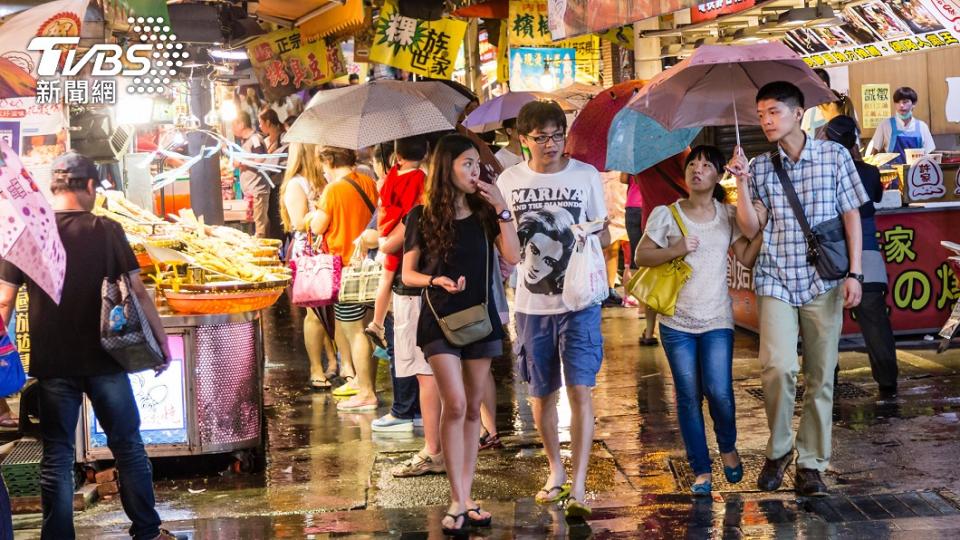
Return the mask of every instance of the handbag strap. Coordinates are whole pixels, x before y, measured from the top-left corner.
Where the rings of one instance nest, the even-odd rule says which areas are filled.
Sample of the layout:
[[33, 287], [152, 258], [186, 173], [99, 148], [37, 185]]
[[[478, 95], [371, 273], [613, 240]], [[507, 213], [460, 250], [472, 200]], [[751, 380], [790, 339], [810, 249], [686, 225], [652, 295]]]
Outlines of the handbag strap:
[[[493, 247], [489, 245], [489, 241], [486, 230], [481, 223], [481, 228], [483, 229], [484, 241], [486, 252], [486, 267], [485, 290], [485, 299], [482, 305], [486, 307], [489, 301], [490, 281], [490, 268], [491, 264], [490, 257], [490, 253]], [[440, 318], [441, 319], [435, 310], [429, 295], [429, 287], [423, 289], [423, 294], [431, 311], [439, 324]]]
[[369, 197], [357, 182], [348, 176], [345, 176], [343, 179], [351, 185], [359, 194], [362, 198], [368, 209], [372, 214], [377, 209]]
[[805, 238], [810, 239], [813, 235], [796, 192], [788, 174], [783, 167], [781, 157], [778, 150], [771, 158], [774, 168], [782, 186], [786, 197], [804, 234]]
[[684, 224], [679, 214], [678, 210], [678, 206], [679, 202], [669, 205], [670, 210], [678, 226], [683, 237], [686, 237], [688, 233]]
[[106, 244], [106, 255], [107, 278], [111, 283], [119, 279], [120, 273], [117, 268], [118, 264], [117, 239], [110, 225], [109, 218], [99, 217], [101, 224], [104, 228], [104, 237]]

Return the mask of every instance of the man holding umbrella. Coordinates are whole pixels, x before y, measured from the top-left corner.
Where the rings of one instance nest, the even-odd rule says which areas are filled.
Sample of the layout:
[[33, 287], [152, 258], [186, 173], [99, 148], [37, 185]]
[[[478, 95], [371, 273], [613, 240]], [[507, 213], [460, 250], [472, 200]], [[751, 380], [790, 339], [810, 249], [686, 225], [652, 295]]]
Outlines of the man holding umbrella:
[[[811, 139], [801, 129], [805, 94], [791, 82], [772, 82], [759, 89], [756, 100], [760, 124], [769, 141], [779, 144], [776, 152], [756, 157], [750, 164], [739, 147], [726, 169], [738, 179], [737, 222], [744, 235], [750, 238], [759, 232], [759, 222], [752, 201], [758, 198], [770, 211], [754, 276], [760, 316], [760, 361], [770, 436], [766, 450], [767, 459], [758, 479], [758, 487], [769, 492], [778, 489], [794, 455], [792, 422], [799, 365], [796, 347], [800, 335], [803, 339], [805, 393], [801, 418], [795, 444], [798, 453], [795, 484], [798, 495], [823, 496], [828, 492], [820, 474], [827, 468], [831, 453], [833, 374], [837, 362], [843, 309], [858, 306], [862, 295], [861, 228], [859, 207], [869, 200], [849, 153], [838, 143]], [[782, 185], [792, 184], [811, 229], [841, 215], [850, 269], [843, 280], [821, 277], [808, 254], [806, 237]]]

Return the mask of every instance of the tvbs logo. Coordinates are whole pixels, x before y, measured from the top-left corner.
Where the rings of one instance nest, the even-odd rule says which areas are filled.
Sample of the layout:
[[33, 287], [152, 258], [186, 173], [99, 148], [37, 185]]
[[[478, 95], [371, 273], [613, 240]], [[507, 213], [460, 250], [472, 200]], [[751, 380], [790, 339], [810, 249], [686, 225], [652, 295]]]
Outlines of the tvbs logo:
[[148, 74], [153, 66], [150, 57], [155, 45], [146, 43], [127, 46], [126, 51], [118, 44], [96, 44], [78, 59], [76, 48], [80, 41], [80, 37], [34, 37], [28, 46], [28, 50], [42, 52], [36, 73], [42, 77], [69, 76], [77, 76], [84, 67], [91, 65], [91, 76], [125, 76], [136, 77]]

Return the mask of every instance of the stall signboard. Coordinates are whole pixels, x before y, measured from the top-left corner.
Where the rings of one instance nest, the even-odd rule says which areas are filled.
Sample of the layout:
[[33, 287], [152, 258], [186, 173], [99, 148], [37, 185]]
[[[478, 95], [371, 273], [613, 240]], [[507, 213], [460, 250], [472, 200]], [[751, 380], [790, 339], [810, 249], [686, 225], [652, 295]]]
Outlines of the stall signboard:
[[[149, 370], [128, 375], [132, 387], [140, 418], [140, 433], [144, 443], [148, 445], [165, 444], [185, 444], [188, 440], [186, 421], [185, 382], [184, 371], [186, 348], [183, 334], [171, 334], [166, 337], [172, 358], [169, 366], [160, 376]], [[91, 420], [91, 447], [106, 447], [106, 434], [91, 408], [89, 413]]]
[[875, 129], [880, 123], [889, 120], [892, 102], [890, 88], [890, 84], [864, 84], [861, 88], [861, 123], [862, 129]]
[[510, 83], [511, 91], [535, 91], [550, 92], [563, 87], [571, 85], [575, 82], [576, 54], [573, 48], [532, 48], [521, 47], [510, 49], [510, 66], [511, 70]]
[[719, 17], [732, 14], [752, 8], [756, 5], [756, 0], [712, 0], [705, 2], [699, 2], [697, 5], [690, 8], [690, 15], [691, 23], [694, 24], [713, 20]]
[[447, 18], [431, 21], [420, 20], [401, 15], [396, 0], [386, 0], [378, 16], [374, 22], [375, 33], [369, 55], [370, 61], [388, 65], [417, 74], [440, 79], [450, 79], [453, 73], [457, 56], [462, 44], [468, 26], [466, 22]]
[[330, 55], [341, 54], [338, 47], [328, 48], [323, 39], [314, 37], [309, 40], [304, 39], [299, 29], [276, 31], [252, 41], [247, 48], [252, 67], [268, 101], [278, 100], [305, 88], [316, 87], [333, 79], [336, 75], [332, 68]]
[[554, 40], [566, 39], [589, 33], [601, 32], [614, 27], [621, 26], [664, 14], [682, 10], [692, 7], [700, 3], [696, 0], [547, 0], [549, 30]]
[[872, 0], [849, 5], [836, 15], [841, 24], [822, 27], [798, 28], [787, 33], [781, 40], [789, 47], [799, 54], [810, 67], [820, 67], [844, 64], [920, 51], [937, 49], [960, 45], [960, 0]]
[[510, 0], [508, 8], [508, 18], [505, 25], [508, 30], [508, 42], [511, 47], [532, 46], [541, 46], [550, 44], [553, 40], [550, 31], [546, 0]]
[[6, 139], [18, 154], [25, 167], [30, 170], [35, 181], [48, 198], [50, 197], [49, 186], [51, 178], [50, 166], [55, 158], [66, 151], [68, 138], [68, 122], [65, 106], [61, 103], [38, 103], [35, 97], [17, 97], [8, 99], [0, 99], [0, 137]]
[[31, 343], [29, 329], [29, 297], [25, 286], [20, 288], [16, 297], [15, 304], [14, 334], [11, 336], [14, 340], [14, 344], [18, 351], [25, 372], [29, 372], [31, 353]]
[[[894, 333], [906, 334], [933, 331], [943, 326], [960, 294], [960, 285], [954, 272], [946, 260], [950, 253], [939, 244], [942, 239], [956, 238], [956, 224], [960, 216], [960, 210], [945, 208], [913, 211], [900, 211], [876, 214], [877, 234], [888, 277], [887, 305]], [[734, 307], [734, 315], [737, 325], [753, 330], [759, 329], [759, 319], [751, 269], [745, 267], [729, 255], [728, 283]], [[844, 316], [843, 335], [860, 334], [860, 329], [847, 309]]]

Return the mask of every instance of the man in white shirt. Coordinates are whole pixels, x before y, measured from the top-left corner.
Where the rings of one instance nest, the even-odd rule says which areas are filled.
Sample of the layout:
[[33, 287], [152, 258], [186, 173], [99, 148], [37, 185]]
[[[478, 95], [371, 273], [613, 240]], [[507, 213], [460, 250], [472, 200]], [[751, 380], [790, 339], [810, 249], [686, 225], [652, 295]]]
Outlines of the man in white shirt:
[[[530, 102], [521, 109], [516, 124], [520, 141], [530, 152], [530, 159], [503, 171], [497, 183], [517, 222], [522, 251], [515, 301], [519, 369], [521, 378], [529, 384], [535, 421], [550, 465], [550, 476], [536, 496], [537, 503], [548, 504], [568, 499], [566, 511], [568, 517], [588, 517], [592, 511], [584, 503], [586, 473], [592, 442], [594, 420], [592, 390], [602, 361], [603, 345], [599, 304], [572, 313], [562, 301], [563, 287], [578, 285], [563, 282], [574, 246], [572, 224], [607, 219], [601, 176], [593, 166], [564, 156], [566, 121], [563, 111], [555, 102]], [[571, 432], [573, 479], [568, 483], [559, 450], [557, 401], [562, 373], [572, 413]], [[602, 245], [610, 244], [609, 231], [605, 226], [600, 236]]]
[[516, 126], [516, 118], [512, 118], [503, 121], [503, 130], [508, 138], [508, 145], [498, 151], [495, 156], [500, 163], [504, 170], [524, 161], [522, 150]]
[[922, 148], [927, 155], [935, 150], [936, 146], [928, 125], [924, 122], [913, 117], [913, 110], [918, 100], [917, 92], [909, 87], [901, 87], [896, 90], [893, 96], [896, 114], [878, 125], [868, 148], [867, 154], [881, 153], [888, 152], [901, 154], [893, 163], [906, 163], [905, 150]]

